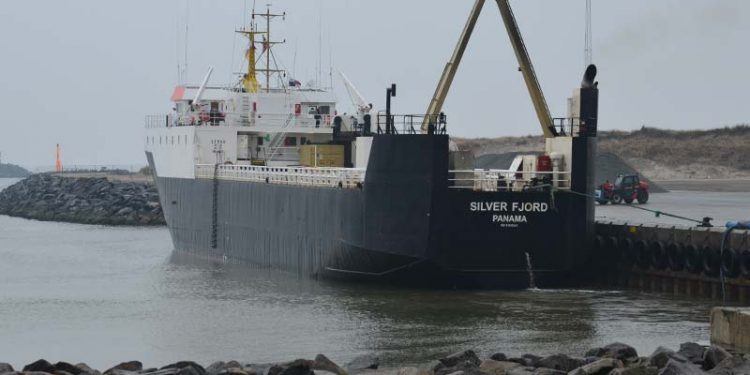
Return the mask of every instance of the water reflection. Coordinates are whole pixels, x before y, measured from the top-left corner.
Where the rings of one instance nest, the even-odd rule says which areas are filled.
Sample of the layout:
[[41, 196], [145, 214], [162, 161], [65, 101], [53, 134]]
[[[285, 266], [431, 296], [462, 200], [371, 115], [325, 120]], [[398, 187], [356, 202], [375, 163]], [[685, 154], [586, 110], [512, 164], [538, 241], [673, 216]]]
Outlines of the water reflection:
[[[177, 289], [186, 296], [200, 296], [209, 300], [232, 300], [256, 318], [239, 329], [252, 336], [259, 324], [277, 327], [278, 332], [265, 331], [272, 336], [295, 335], [292, 345], [282, 344], [287, 348], [313, 354], [316, 350], [347, 359], [362, 353], [379, 353], [389, 363], [426, 363], [442, 355], [466, 348], [474, 348], [486, 355], [499, 351], [513, 354], [562, 352], [580, 355], [589, 348], [616, 340], [630, 340], [643, 351], [650, 351], [660, 345], [699, 339], [705, 331], [707, 306], [700, 308], [693, 302], [614, 291], [556, 290], [498, 291], [440, 291], [312, 281], [294, 274], [205, 261], [180, 255], [172, 255], [171, 264], [178, 272], [180, 285]], [[273, 355], [257, 348], [256, 355], [266, 358]], [[671, 328], [659, 334], [658, 324]], [[167, 289], [175, 293], [174, 279]], [[195, 279], [183, 279], [186, 274], [195, 275]], [[647, 327], [649, 332], [638, 332]]]

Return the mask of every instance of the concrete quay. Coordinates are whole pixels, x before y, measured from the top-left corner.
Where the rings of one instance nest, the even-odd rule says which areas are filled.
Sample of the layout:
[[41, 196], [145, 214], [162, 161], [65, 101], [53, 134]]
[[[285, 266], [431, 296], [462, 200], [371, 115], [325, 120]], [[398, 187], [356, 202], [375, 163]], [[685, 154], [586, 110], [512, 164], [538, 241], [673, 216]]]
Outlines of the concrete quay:
[[711, 343], [735, 350], [746, 353], [750, 353], [750, 308], [715, 307], [711, 312]]
[[598, 222], [596, 230], [597, 234], [593, 246], [596, 262], [608, 271], [599, 275], [598, 282], [605, 285], [638, 290], [708, 298], [750, 305], [750, 230], [734, 230], [726, 237], [726, 228], [702, 228], [607, 222]]

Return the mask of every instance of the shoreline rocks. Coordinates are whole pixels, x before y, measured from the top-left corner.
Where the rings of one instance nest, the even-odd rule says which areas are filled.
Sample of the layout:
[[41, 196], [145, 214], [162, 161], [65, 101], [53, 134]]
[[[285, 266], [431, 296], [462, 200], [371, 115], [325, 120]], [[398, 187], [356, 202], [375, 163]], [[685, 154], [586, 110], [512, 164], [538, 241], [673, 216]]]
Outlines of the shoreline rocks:
[[31, 175], [29, 171], [19, 166], [12, 164], [4, 164], [0, 163], [0, 178], [25, 178]]
[[0, 215], [5, 215], [43, 221], [50, 221], [86, 224], [127, 226], [149, 226], [166, 225], [155, 186], [145, 183], [117, 181], [111, 181], [106, 178], [83, 178], [63, 177], [51, 174], [37, 174], [29, 177], [7, 188], [0, 193]]
[[635, 349], [625, 344], [617, 343], [590, 350], [583, 358], [559, 354], [544, 356], [525, 354], [514, 359], [528, 359], [524, 361], [515, 361], [501, 352], [483, 360], [473, 350], [467, 350], [439, 359], [426, 367], [408, 367], [380, 369], [380, 358], [371, 355], [358, 358], [346, 365], [340, 366], [321, 354], [310, 360], [304, 359], [268, 364], [245, 363], [237, 361], [215, 362], [205, 368], [196, 362], [182, 361], [158, 368], [147, 368], [139, 361], [124, 362], [101, 372], [81, 363], [74, 365], [64, 362], [51, 363], [42, 359], [25, 366], [22, 371], [15, 371], [10, 364], [0, 362], [0, 375], [313, 375], [323, 373], [335, 375], [559, 375], [676, 375], [709, 374], [729, 375], [750, 374], [750, 356], [731, 352], [715, 346], [706, 347], [693, 343], [682, 344], [677, 352], [668, 348], [660, 347], [648, 357], [639, 356]]

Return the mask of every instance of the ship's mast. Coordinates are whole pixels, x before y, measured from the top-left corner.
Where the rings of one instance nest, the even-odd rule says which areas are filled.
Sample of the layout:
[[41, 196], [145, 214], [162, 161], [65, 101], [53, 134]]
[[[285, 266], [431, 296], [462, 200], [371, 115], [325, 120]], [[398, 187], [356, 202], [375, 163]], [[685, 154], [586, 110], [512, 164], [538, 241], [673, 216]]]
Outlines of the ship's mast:
[[256, 16], [265, 18], [266, 24], [266, 30], [263, 34], [262, 47], [263, 48], [261, 56], [265, 53], [265, 61], [266, 59], [265, 69], [254, 69], [258, 71], [265, 73], [266, 77], [266, 92], [270, 92], [270, 83], [272, 74], [283, 72], [282, 70], [276, 69], [272, 69], [271, 63], [273, 46], [277, 44], [283, 44], [285, 41], [280, 42], [271, 40], [271, 21], [276, 18], [279, 17], [285, 18], [286, 14], [285, 12], [281, 14], [272, 14], [269, 7], [265, 13], [255, 13], [253, 10], [252, 16], [254, 20]]
[[[247, 71], [242, 80], [243, 86], [248, 93], [258, 93], [260, 88], [257, 76], [258, 72], [265, 73], [266, 79], [266, 92], [270, 92], [270, 83], [272, 74], [282, 72], [282, 70], [276, 69], [272, 69], [271, 63], [272, 57], [272, 47], [276, 44], [282, 44], [286, 41], [279, 42], [271, 41], [270, 34], [271, 20], [277, 17], [285, 17], [287, 13], [277, 14], [272, 14], [269, 7], [265, 13], [256, 13], [253, 9], [250, 30], [244, 29], [237, 30], [236, 32], [247, 37], [249, 41], [249, 46], [246, 55], [248, 62]], [[265, 69], [260, 69], [255, 65], [259, 62], [256, 44], [260, 43], [262, 47], [261, 58], [265, 53]], [[266, 18], [266, 31], [259, 31], [255, 22], [255, 16]], [[261, 36], [262, 40], [258, 41], [256, 36]]]
[[243, 29], [235, 31], [247, 37], [249, 41], [249, 46], [246, 55], [248, 62], [247, 72], [243, 75], [242, 82], [243, 86], [248, 93], [258, 93], [259, 85], [256, 75], [256, 48], [255, 44], [257, 35], [265, 34], [265, 32], [256, 31], [254, 23], [251, 23], [250, 31]]

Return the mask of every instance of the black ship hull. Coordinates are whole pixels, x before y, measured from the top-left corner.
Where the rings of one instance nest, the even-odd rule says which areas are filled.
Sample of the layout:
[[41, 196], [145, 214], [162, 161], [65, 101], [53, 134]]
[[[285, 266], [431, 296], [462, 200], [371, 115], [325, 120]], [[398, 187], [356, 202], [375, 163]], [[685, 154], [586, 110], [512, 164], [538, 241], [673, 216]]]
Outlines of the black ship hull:
[[[593, 235], [593, 200], [585, 196], [564, 191], [482, 192], [449, 186], [448, 137], [437, 135], [379, 135], [374, 138], [365, 180], [360, 188], [330, 188], [210, 179], [185, 179], [160, 177], [151, 154], [146, 154], [155, 174], [156, 182], [175, 249], [205, 257], [244, 262], [261, 267], [285, 269], [305, 276], [445, 287], [528, 287], [528, 265], [530, 259], [539, 286], [562, 285], [570, 280], [572, 273], [588, 259], [588, 244]], [[574, 139], [574, 153], [582, 156], [572, 161], [573, 174], [579, 176], [573, 183], [585, 191], [590, 186], [593, 139]]]

